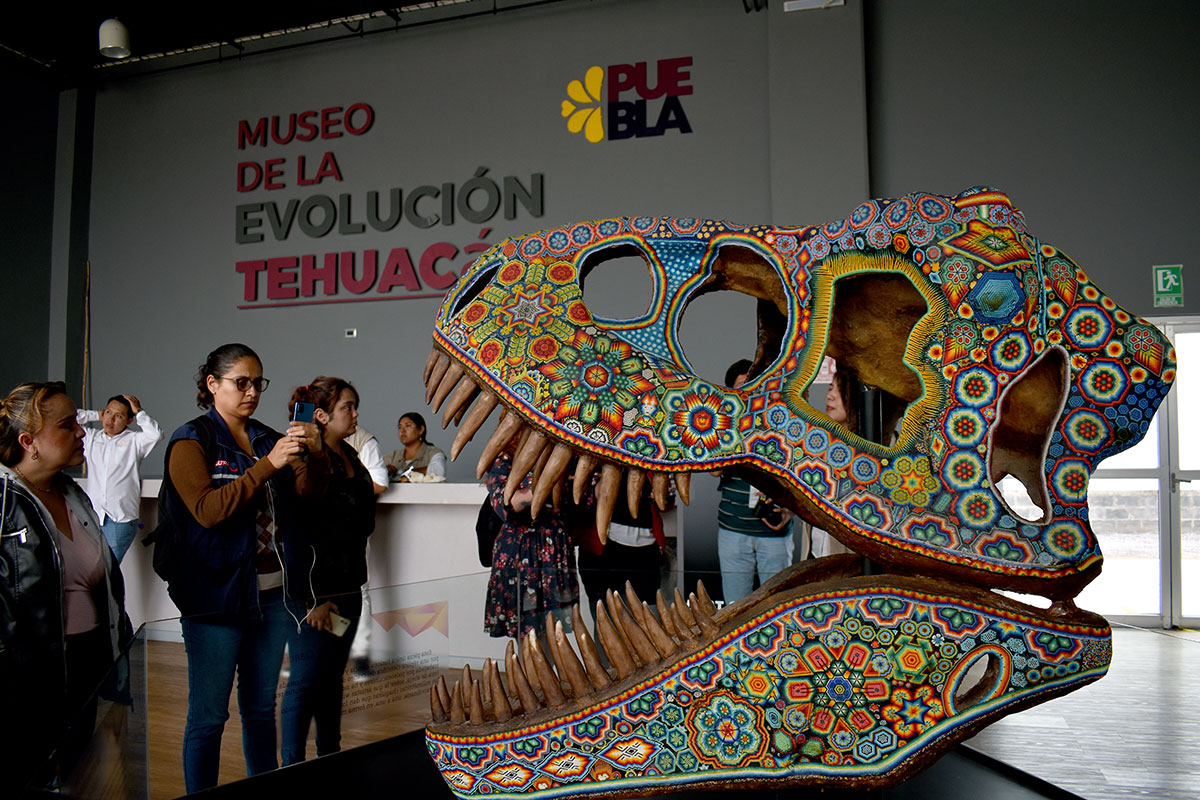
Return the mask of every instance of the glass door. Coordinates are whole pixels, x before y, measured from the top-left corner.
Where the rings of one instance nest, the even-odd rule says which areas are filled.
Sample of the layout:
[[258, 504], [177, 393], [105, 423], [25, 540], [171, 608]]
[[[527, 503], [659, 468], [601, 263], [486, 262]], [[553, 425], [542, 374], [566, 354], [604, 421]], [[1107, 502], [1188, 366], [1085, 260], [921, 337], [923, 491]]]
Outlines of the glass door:
[[1175, 345], [1178, 367], [1174, 388], [1159, 410], [1144, 440], [1128, 451], [1103, 461], [1089, 486], [1089, 515], [1106, 560], [1102, 574], [1078, 596], [1078, 604], [1118, 622], [1142, 625], [1159, 624], [1163, 627], [1200, 627], [1200, 320], [1155, 320]]
[[1168, 463], [1169, 510], [1172, 522], [1169, 542], [1164, 542], [1164, 552], [1169, 552], [1172, 566], [1169, 572], [1172, 590], [1168, 605], [1171, 625], [1183, 627], [1200, 627], [1200, 322], [1180, 322], [1165, 326], [1166, 332], [1175, 344], [1179, 365], [1175, 386], [1168, 398], [1169, 423], [1178, 434], [1172, 437]]

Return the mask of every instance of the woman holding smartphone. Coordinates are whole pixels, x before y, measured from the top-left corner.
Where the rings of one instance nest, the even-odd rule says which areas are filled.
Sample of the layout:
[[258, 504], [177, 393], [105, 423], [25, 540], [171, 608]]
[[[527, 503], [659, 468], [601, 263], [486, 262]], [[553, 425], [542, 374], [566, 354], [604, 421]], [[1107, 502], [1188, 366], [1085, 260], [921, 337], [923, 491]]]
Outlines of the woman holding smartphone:
[[275, 699], [286, 636], [302, 622], [313, 593], [308, 578], [314, 554], [297, 525], [297, 496], [318, 496], [328, 483], [329, 459], [315, 423], [292, 423], [283, 435], [252, 418], [267, 384], [259, 357], [245, 344], [227, 344], [211, 352], [197, 374], [198, 405], [209, 410], [173, 432], [166, 454], [166, 510], [182, 541], [183, 565], [168, 581], [168, 592], [180, 611], [188, 662], [188, 710], [183, 749], [184, 774], [188, 794], [217, 785], [221, 742], [235, 673], [247, 774], [254, 775], [277, 768]]
[[316, 749], [318, 757], [339, 751], [343, 677], [363, 607], [361, 589], [367, 578], [366, 545], [375, 523], [375, 494], [371, 477], [346, 439], [357, 429], [359, 394], [347, 380], [322, 376], [292, 392], [291, 404], [310, 403], [315, 407], [314, 418], [321, 429], [325, 450], [330, 454], [331, 476], [323, 495], [302, 501], [306, 532], [317, 554], [312, 577], [316, 600], [303, 625], [290, 632], [288, 642], [290, 672], [282, 710], [282, 761], [285, 766], [306, 759], [306, 739], [312, 722], [316, 722]]

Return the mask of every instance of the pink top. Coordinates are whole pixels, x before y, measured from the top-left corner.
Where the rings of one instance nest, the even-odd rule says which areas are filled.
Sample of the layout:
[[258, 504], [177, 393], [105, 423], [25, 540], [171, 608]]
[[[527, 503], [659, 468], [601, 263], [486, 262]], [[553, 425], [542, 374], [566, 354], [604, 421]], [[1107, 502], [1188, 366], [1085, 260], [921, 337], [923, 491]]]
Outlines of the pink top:
[[63, 562], [65, 585], [65, 601], [66, 635], [73, 635], [90, 631], [98, 627], [98, 616], [92, 589], [105, 579], [104, 567], [99, 546], [73, 513], [68, 508], [68, 514], [72, 537], [58, 536], [58, 543]]

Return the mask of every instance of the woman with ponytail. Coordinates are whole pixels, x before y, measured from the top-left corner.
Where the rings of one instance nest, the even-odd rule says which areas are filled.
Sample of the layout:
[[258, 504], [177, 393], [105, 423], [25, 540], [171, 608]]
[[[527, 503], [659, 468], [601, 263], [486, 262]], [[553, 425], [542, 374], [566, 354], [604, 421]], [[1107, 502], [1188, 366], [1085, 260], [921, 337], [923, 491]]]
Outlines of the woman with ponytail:
[[217, 785], [223, 729], [236, 674], [247, 775], [255, 775], [278, 767], [275, 698], [286, 639], [302, 622], [313, 597], [309, 578], [314, 554], [300, 526], [300, 498], [320, 495], [329, 477], [329, 459], [316, 423], [292, 423], [283, 435], [252, 417], [270, 381], [263, 377], [262, 361], [249, 346], [233, 343], [212, 351], [197, 373], [197, 404], [208, 411], [174, 431], [166, 452], [165, 508], [183, 541], [183, 564], [168, 580], [168, 592], [180, 611], [188, 662], [188, 713], [183, 746], [184, 775], [188, 794]]

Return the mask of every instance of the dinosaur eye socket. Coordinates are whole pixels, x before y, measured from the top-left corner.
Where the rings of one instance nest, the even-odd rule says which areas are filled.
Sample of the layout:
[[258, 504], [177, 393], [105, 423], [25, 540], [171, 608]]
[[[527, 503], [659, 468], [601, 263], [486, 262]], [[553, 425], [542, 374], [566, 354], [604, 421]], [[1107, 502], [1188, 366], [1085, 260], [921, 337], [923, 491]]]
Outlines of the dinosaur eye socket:
[[594, 318], [616, 321], [632, 320], [644, 317], [649, 310], [653, 292], [648, 259], [639, 248], [630, 243], [594, 250], [584, 258], [580, 268], [580, 283], [585, 303]]
[[874, 422], [857, 418], [855, 397], [842, 397], [846, 419], [840, 422], [855, 435], [889, 444], [896, 426], [910, 404], [921, 396], [924, 390], [917, 374], [904, 359], [914, 327], [928, 311], [928, 304], [906, 276], [894, 273], [873, 272], [846, 276], [835, 281], [826, 355], [837, 360], [837, 374], [848, 373], [848, 377], [839, 381], [843, 395], [859, 389], [860, 385], [880, 389], [877, 399], [881, 430], [873, 430]]

